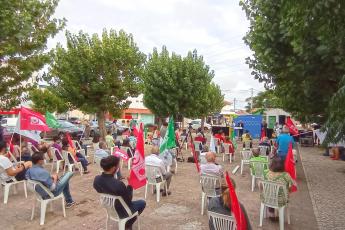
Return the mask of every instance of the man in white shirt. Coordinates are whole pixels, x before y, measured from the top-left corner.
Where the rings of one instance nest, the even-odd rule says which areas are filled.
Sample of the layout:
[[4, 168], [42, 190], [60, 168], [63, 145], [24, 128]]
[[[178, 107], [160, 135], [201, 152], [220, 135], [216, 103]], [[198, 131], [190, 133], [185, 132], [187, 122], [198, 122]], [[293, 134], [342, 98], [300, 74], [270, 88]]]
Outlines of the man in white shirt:
[[32, 165], [31, 161], [28, 161], [24, 163], [18, 164], [15, 167], [13, 164], [5, 155], [6, 155], [6, 150], [7, 146], [6, 142], [2, 141], [1, 143], [0, 141], [0, 180], [4, 182], [10, 182], [15, 180], [20, 181], [25, 179], [25, 174], [27, 169], [31, 167]]
[[223, 170], [221, 165], [215, 163], [216, 158], [216, 154], [213, 152], [207, 152], [205, 157], [207, 162], [206, 164], [201, 164], [200, 167], [200, 174], [206, 174], [218, 176], [223, 177]]
[[[166, 167], [163, 161], [163, 160], [158, 157], [159, 153], [159, 147], [157, 146], [153, 146], [151, 151], [151, 155], [147, 156], [145, 159], [145, 164], [147, 165], [151, 165], [159, 167], [161, 174], [162, 172], [163, 177], [166, 181], [167, 185], [168, 190], [169, 189], [172, 177], [172, 173], [171, 172], [167, 172]], [[172, 193], [169, 191], [163, 191], [162, 196], [170, 195]], [[157, 178], [157, 182], [159, 182], [160, 178]]]

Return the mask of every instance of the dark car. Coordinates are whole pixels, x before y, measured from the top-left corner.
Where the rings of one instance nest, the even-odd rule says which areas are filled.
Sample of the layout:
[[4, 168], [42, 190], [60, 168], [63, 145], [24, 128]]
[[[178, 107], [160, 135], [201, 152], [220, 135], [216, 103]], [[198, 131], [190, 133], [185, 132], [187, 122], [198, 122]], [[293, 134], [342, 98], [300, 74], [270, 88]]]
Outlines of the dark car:
[[65, 120], [58, 120], [58, 122], [60, 125], [60, 127], [58, 128], [51, 129], [50, 131], [46, 132], [42, 132], [41, 135], [42, 138], [52, 138], [56, 136], [58, 136], [61, 138], [63, 138], [66, 132], [67, 134], [67, 132], [71, 135], [72, 139], [74, 139], [76, 140], [81, 138], [83, 134], [83, 129], [78, 127], [75, 125]]
[[75, 124], [77, 125], [81, 123], [80, 119], [76, 117], [70, 117], [68, 120], [70, 123]]

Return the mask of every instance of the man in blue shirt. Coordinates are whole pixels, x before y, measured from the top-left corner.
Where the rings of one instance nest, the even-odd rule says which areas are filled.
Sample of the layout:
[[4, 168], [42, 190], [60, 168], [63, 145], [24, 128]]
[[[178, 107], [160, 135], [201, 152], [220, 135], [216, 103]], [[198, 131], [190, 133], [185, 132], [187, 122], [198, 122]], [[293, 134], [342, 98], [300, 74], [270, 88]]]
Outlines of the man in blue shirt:
[[292, 136], [289, 135], [289, 128], [286, 126], [284, 126], [281, 134], [277, 137], [276, 141], [277, 145], [277, 155], [284, 160], [285, 160], [286, 156], [287, 156], [288, 150], [290, 143], [293, 145], [294, 145], [294, 141]]
[[[45, 186], [52, 192], [54, 196], [58, 196], [63, 192], [66, 203], [66, 208], [69, 208], [75, 205], [76, 203], [72, 198], [69, 188], [69, 181], [73, 175], [73, 172], [68, 172], [60, 178], [55, 174], [50, 175], [50, 173], [43, 167], [44, 163], [44, 157], [42, 153], [34, 153], [32, 156], [32, 161], [33, 165], [26, 173], [26, 178], [29, 179], [40, 182]], [[41, 195], [43, 199], [50, 197], [48, 195], [43, 189], [37, 188], [37, 192]]]

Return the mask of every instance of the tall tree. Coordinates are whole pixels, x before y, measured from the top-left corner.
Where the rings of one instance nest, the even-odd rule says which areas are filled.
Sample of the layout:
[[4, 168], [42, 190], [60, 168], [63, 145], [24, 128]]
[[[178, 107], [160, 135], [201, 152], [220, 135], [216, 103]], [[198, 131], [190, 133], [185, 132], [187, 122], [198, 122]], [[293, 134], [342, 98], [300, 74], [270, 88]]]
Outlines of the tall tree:
[[52, 17], [58, 4], [58, 0], [4, 0], [0, 0], [0, 108], [4, 108], [8, 109], [19, 104], [24, 92], [31, 88], [35, 83], [35, 79], [29, 82], [35, 72], [40, 70], [45, 64], [49, 62], [49, 56], [45, 52], [47, 39], [53, 36], [57, 33], [65, 26], [65, 19], [57, 19]]
[[[189, 52], [186, 57], [182, 57], [174, 53], [170, 54], [164, 45], [160, 54], [155, 48], [147, 61], [143, 80], [144, 104], [155, 114], [160, 117], [166, 117], [171, 115], [176, 118], [180, 116], [192, 118], [200, 117], [212, 112], [212, 106], [207, 107], [206, 104], [211, 105], [207, 99], [214, 100], [209, 94], [209, 91], [216, 92], [216, 96], [221, 95], [219, 88], [214, 85], [210, 85], [211, 81], [214, 76], [214, 72], [204, 63], [202, 56], [198, 56], [197, 51]], [[213, 102], [218, 105], [217, 101]]]
[[46, 79], [51, 85], [50, 90], [65, 101], [84, 112], [97, 114], [101, 137], [106, 135], [105, 124], [105, 113], [109, 112], [115, 116], [121, 114], [122, 110], [128, 107], [129, 103], [126, 99], [130, 96], [137, 96], [139, 92], [140, 77], [145, 59], [145, 55], [139, 51], [139, 49], [133, 39], [132, 35], [126, 33], [122, 30], [118, 32], [112, 30], [108, 33], [105, 29], [100, 37], [96, 34], [90, 36], [82, 31], [76, 35], [66, 32], [67, 44], [67, 49], [58, 44], [53, 57], [53, 62], [50, 69], [50, 73]]
[[333, 128], [339, 132], [331, 134], [334, 142], [345, 138], [345, 129], [338, 129], [345, 126], [344, 119], [335, 115], [341, 107], [342, 100], [337, 99], [342, 95], [343, 79], [345, 75], [345, 57], [344, 53], [345, 39], [345, 2], [330, 0], [300, 1], [267, 0], [263, 1], [249, 0], [242, 0], [240, 3], [245, 11], [250, 22], [250, 30], [244, 39], [254, 53], [253, 57], [246, 60], [253, 69], [254, 77], [260, 81], [265, 83], [268, 88], [273, 88], [281, 100], [283, 108], [295, 115], [302, 121], [313, 121], [324, 123], [332, 117], [332, 122], [326, 122], [329, 128]]
[[49, 90], [47, 89], [41, 89], [35, 88], [30, 91], [29, 94], [28, 99], [32, 102], [31, 106], [34, 110], [44, 114], [48, 111], [48, 112], [52, 112], [63, 113], [68, 111], [69, 107], [68, 103], [65, 102], [60, 98]]
[[252, 109], [253, 108], [282, 108], [280, 98], [275, 95], [275, 91], [273, 90], [265, 90], [267, 91], [260, 92], [255, 96], [252, 98], [250, 97], [246, 99], [246, 101], [248, 104], [246, 107], [247, 112], [250, 112], [251, 106], [252, 101], [253, 103]]

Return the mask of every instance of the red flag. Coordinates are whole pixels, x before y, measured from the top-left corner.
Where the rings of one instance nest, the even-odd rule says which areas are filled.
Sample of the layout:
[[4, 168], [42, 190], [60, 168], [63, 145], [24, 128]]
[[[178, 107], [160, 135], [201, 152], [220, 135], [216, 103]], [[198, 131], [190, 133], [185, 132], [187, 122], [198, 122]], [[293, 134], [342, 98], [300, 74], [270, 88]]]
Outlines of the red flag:
[[132, 160], [132, 167], [130, 171], [130, 176], [128, 182], [133, 188], [134, 189], [138, 189], [145, 185], [146, 185], [145, 165], [144, 144], [143, 128], [143, 124], [141, 123], [139, 132], [138, 133], [136, 149]]
[[194, 158], [194, 162], [195, 162], [198, 173], [200, 173], [200, 168], [197, 155], [195, 149], [195, 147], [191, 136], [190, 141], [190, 146], [192, 150], [192, 153]]
[[29, 109], [22, 107], [20, 113], [20, 129], [23, 130], [29, 130], [46, 131], [50, 131], [50, 129], [46, 123], [44, 116], [39, 113], [33, 111]]
[[247, 224], [244, 213], [243, 212], [238, 201], [238, 199], [234, 188], [232, 183], [231, 182], [228, 172], [226, 170], [226, 181], [229, 189], [230, 197], [230, 204], [229, 204], [234, 217], [235, 217], [237, 228], [237, 230], [247, 230]]
[[290, 131], [290, 134], [294, 135], [298, 135], [299, 133], [297, 128], [294, 124], [290, 118], [291, 117], [287, 117], [286, 124], [288, 127]]
[[[285, 161], [285, 170], [291, 177], [294, 181], [296, 181], [296, 177], [295, 162], [293, 155], [292, 146], [292, 144], [290, 143], [287, 155]], [[297, 191], [297, 189], [296, 185], [293, 185], [291, 189], [291, 192], [293, 192]]]
[[123, 150], [122, 150], [117, 147], [115, 147], [113, 153], [112, 153], [114, 156], [119, 157], [126, 161], [128, 161], [129, 158], [128, 157], [127, 153]]
[[136, 125], [133, 125], [133, 131], [132, 131], [135, 137], [138, 137], [139, 132], [138, 131]]
[[71, 136], [70, 136], [69, 132], [65, 132], [67, 133], [65, 135], [69, 145], [71, 148], [75, 149], [75, 147], [72, 140]]

